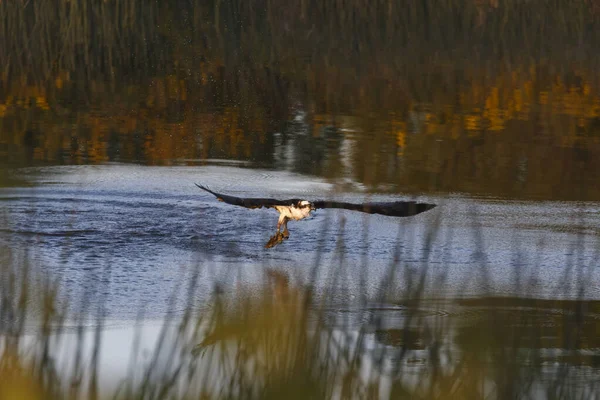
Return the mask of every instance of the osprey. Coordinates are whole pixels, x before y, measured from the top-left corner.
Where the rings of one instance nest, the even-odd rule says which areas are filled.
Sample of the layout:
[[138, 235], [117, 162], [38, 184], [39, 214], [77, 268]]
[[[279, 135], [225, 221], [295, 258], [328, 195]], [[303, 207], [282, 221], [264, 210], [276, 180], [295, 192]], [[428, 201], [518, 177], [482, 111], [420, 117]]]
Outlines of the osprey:
[[265, 207], [275, 209], [280, 213], [278, 221], [276, 234], [270, 238], [265, 247], [270, 248], [289, 238], [289, 232], [287, 226], [288, 221], [292, 220], [299, 221], [309, 216], [311, 212], [317, 209], [332, 208], [337, 208], [396, 217], [409, 217], [429, 210], [435, 207], [433, 204], [419, 203], [412, 201], [381, 202], [379, 203], [353, 203], [319, 200], [313, 202], [301, 199], [293, 199], [281, 200], [269, 198], [241, 198], [217, 193], [203, 186], [196, 183], [197, 187], [215, 196], [218, 200], [229, 204], [252, 209]]

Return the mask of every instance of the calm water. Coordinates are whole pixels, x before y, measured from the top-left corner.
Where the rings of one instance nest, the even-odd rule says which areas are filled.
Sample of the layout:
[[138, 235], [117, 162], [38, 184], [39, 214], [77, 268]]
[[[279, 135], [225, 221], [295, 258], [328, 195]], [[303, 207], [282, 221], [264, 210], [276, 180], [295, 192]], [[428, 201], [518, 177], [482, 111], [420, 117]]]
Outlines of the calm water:
[[[599, 212], [595, 203], [528, 202], [459, 196], [368, 195], [360, 191], [335, 191], [335, 185], [318, 178], [277, 171], [218, 166], [190, 167], [149, 167], [130, 165], [105, 165], [32, 168], [21, 170], [22, 177], [35, 185], [31, 187], [4, 188], [0, 191], [3, 213], [1, 241], [17, 254], [28, 253], [36, 266], [59, 278], [66, 293], [78, 296], [96, 291], [108, 291], [107, 305], [112, 318], [127, 319], [135, 317], [137, 310], [132, 304], [146, 307], [151, 316], [162, 317], [168, 308], [168, 300], [178, 284], [185, 284], [194, 271], [200, 274], [199, 300], [208, 296], [218, 281], [231, 291], [241, 283], [261, 282], [264, 267], [280, 270], [294, 277], [307, 279], [319, 256], [317, 286], [340, 288], [335, 294], [341, 303], [364, 296], [374, 298], [395, 256], [402, 262], [397, 285], [406, 288], [411, 275], [429, 269], [432, 296], [501, 294], [572, 298], [582, 294], [590, 298], [599, 298], [600, 277], [597, 267]], [[195, 188], [193, 182], [200, 182], [220, 191], [241, 196], [305, 197], [310, 199], [331, 198], [358, 201], [368, 198], [382, 200], [414, 198], [440, 204], [436, 209], [413, 218], [401, 219], [334, 210], [321, 210], [308, 220], [290, 224], [291, 238], [271, 251], [263, 248], [274, 229], [278, 215], [272, 210], [249, 210], [224, 204]], [[432, 241], [426, 249], [426, 238]]]

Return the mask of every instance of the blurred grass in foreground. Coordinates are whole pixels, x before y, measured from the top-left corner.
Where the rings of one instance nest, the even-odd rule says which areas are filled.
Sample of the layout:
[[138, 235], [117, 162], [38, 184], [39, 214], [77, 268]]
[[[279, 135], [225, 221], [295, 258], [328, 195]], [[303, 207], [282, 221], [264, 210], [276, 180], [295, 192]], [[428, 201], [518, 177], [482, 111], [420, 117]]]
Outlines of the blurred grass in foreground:
[[[432, 299], [425, 296], [427, 267], [417, 274], [408, 288], [399, 294], [388, 290], [378, 303], [335, 305], [328, 294], [314, 295], [309, 285], [292, 282], [289, 277], [275, 270], [266, 270], [264, 282], [259, 288], [241, 288], [234, 293], [223, 293], [217, 286], [209, 303], [201, 311], [190, 302], [182, 317], [166, 319], [151, 357], [142, 363], [132, 359], [129, 371], [115, 392], [101, 385], [99, 361], [103, 346], [112, 346], [101, 338], [105, 323], [102, 316], [102, 300], [86, 299], [75, 307], [69, 307], [56, 284], [33, 276], [32, 263], [26, 255], [16, 257], [6, 246], [2, 251], [0, 320], [2, 324], [0, 364], [0, 399], [45, 399], [92, 398], [143, 399], [240, 398], [273, 399], [284, 398], [392, 398], [421, 399], [592, 398], [596, 394], [599, 360], [597, 338], [600, 302], [584, 300], [545, 300], [493, 297], [462, 299]], [[392, 326], [377, 309], [382, 305], [399, 306], [401, 315]], [[413, 272], [400, 261], [389, 267], [392, 281]], [[193, 298], [197, 283], [195, 278], [186, 283], [189, 299]], [[464, 313], [445, 313], [449, 306], [466, 308]]]

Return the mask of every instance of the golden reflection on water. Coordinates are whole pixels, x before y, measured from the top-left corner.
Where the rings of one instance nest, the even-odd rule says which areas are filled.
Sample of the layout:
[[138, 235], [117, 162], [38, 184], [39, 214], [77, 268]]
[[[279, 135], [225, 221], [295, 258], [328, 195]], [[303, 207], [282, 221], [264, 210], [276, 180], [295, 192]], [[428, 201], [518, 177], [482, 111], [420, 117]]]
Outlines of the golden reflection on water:
[[6, 21], [0, 46], [0, 157], [11, 166], [129, 162], [153, 165], [196, 164], [216, 159], [247, 162], [256, 167], [287, 169], [302, 173], [361, 182], [371, 189], [413, 192], [454, 192], [523, 198], [599, 200], [600, 191], [595, 184], [600, 176], [600, 107], [595, 50], [600, 22], [595, 2], [580, 0], [548, 7], [533, 2], [480, 0], [423, 2], [414, 0], [403, 2], [351, 0], [341, 7], [295, 0], [283, 7], [271, 0], [212, 2], [186, 0], [177, 6], [133, 0], [123, 7], [111, 2], [41, 0], [40, 4], [0, 2], [0, 18]]
[[[409, 191], [461, 191], [473, 193], [525, 197], [599, 199], [600, 191], [587, 183], [595, 180], [600, 170], [600, 99], [596, 86], [584, 71], [567, 75], [549, 72], [549, 68], [532, 65], [491, 74], [476, 70], [468, 73], [451, 69], [425, 79], [426, 97], [405, 90], [394, 98], [385, 87], [407, 88], [408, 77], [397, 77], [394, 84], [363, 80], [359, 86], [348, 89], [343, 73], [332, 71], [333, 76], [315, 75], [316, 82], [305, 81], [308, 91], [289, 85], [283, 89], [283, 100], [264, 95], [286, 79], [269, 80], [266, 73], [256, 72], [252, 82], [220, 73], [220, 66], [205, 64], [201, 77], [210, 77], [193, 83], [182, 74], [151, 78], [136, 85], [117, 86], [95, 81], [87, 82], [88, 89], [82, 94], [80, 82], [72, 81], [68, 73], [58, 73], [48, 86], [28, 84], [25, 78], [3, 83], [0, 94], [1, 152], [13, 165], [103, 163], [113, 161], [144, 163], [153, 165], [194, 164], [213, 158], [249, 161], [260, 167], [290, 169], [331, 178], [349, 178], [374, 187], [388, 187]], [[292, 147], [296, 162], [277, 161], [278, 147]], [[337, 86], [345, 96], [337, 103], [332, 96]], [[236, 88], [227, 84], [237, 78]]]

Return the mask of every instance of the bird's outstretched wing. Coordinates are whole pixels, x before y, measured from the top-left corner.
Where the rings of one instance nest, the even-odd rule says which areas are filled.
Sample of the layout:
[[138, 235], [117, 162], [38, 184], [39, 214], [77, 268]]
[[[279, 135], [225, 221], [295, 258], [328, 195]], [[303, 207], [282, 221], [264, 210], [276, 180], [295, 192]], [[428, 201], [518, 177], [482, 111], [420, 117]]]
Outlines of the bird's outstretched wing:
[[199, 188], [213, 195], [220, 201], [222, 201], [228, 204], [254, 209], [254, 208], [271, 207], [281, 205], [291, 205], [298, 201], [297, 199], [280, 200], [276, 199], [268, 198], [241, 198], [217, 193], [211, 190], [204, 186], [198, 184], [194, 184]]
[[429, 210], [435, 207], [433, 204], [419, 203], [412, 201], [383, 202], [377, 203], [365, 203], [361, 204], [353, 203], [319, 200], [312, 203], [315, 209], [332, 208], [338, 208], [374, 214], [378, 214], [396, 217], [409, 217]]

